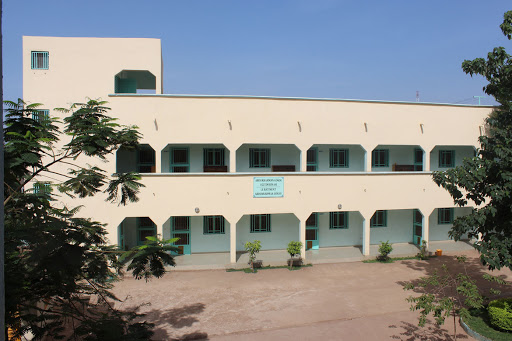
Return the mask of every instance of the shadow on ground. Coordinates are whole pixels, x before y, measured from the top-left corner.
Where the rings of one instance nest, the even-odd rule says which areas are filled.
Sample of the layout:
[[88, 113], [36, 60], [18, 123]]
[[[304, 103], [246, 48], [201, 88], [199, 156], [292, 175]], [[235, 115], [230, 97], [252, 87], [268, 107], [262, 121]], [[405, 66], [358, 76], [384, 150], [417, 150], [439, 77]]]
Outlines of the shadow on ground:
[[[452, 335], [448, 330], [435, 325], [431, 321], [427, 321], [426, 327], [419, 327], [413, 324], [407, 322], [401, 321], [401, 326], [391, 325], [388, 327], [397, 329], [396, 333], [390, 337], [395, 340], [411, 341], [449, 341], [453, 340]], [[467, 335], [461, 334], [457, 334], [457, 339], [469, 339]]]
[[196, 317], [205, 310], [205, 306], [202, 302], [188, 305], [163, 311], [159, 310], [152, 310], [145, 313], [146, 314], [145, 318], [155, 324], [153, 340], [208, 340], [208, 333], [197, 331], [179, 336], [170, 336], [167, 330], [172, 329], [174, 330], [187, 327], [191, 327], [194, 323], [200, 320]]

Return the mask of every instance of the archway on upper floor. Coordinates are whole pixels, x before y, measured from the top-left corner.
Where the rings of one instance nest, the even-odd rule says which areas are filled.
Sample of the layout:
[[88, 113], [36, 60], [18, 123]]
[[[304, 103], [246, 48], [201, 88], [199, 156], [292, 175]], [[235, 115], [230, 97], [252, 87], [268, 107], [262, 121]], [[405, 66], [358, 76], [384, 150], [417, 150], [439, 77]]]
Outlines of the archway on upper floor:
[[150, 71], [146, 70], [123, 70], [115, 75], [115, 93], [156, 93], [156, 78]]
[[136, 148], [130, 149], [123, 147], [117, 150], [116, 155], [116, 172], [119, 173], [131, 172], [146, 173], [156, 173], [155, 158], [155, 150], [148, 144], [139, 144]]

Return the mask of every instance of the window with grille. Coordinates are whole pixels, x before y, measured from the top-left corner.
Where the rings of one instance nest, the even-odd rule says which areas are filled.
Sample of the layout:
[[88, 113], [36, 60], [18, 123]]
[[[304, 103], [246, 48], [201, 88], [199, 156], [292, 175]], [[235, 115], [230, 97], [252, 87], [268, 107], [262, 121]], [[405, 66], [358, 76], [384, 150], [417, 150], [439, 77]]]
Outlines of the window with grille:
[[271, 218], [270, 214], [259, 214], [255, 215], [251, 215], [250, 230], [251, 233], [266, 232], [271, 232]]
[[344, 229], [348, 228], [348, 212], [330, 212], [330, 219], [329, 228], [332, 229]]
[[180, 239], [173, 244], [175, 245], [189, 245], [190, 241], [189, 237], [190, 235], [190, 216], [173, 216], [171, 219], [172, 229], [173, 231], [172, 238], [178, 238]]
[[386, 227], [387, 225], [387, 211], [383, 210], [377, 210], [372, 217], [370, 221], [370, 227]]
[[153, 222], [149, 217], [138, 217], [137, 220], [137, 228], [138, 232], [137, 239], [137, 245], [141, 245], [145, 242], [147, 241], [145, 237], [155, 236], [156, 234], [156, 226]]
[[224, 234], [225, 232], [225, 221], [223, 216], [222, 216], [216, 215], [218, 216], [204, 216], [203, 221], [203, 233], [206, 234]]
[[170, 168], [171, 172], [189, 172], [189, 152], [188, 148], [172, 148], [171, 151], [171, 161]]
[[45, 124], [49, 119], [49, 110], [37, 110], [32, 112], [32, 119], [40, 123], [41, 124]]
[[330, 149], [329, 157], [330, 163], [330, 168], [345, 168], [349, 167], [349, 161], [348, 156], [349, 152], [348, 149]]
[[31, 54], [31, 69], [49, 69], [49, 52], [47, 51], [32, 51]]
[[137, 156], [137, 171], [140, 173], [155, 173], [155, 151], [151, 147], [147, 146], [140, 146], [137, 150], [138, 155]]
[[375, 167], [389, 167], [389, 150], [387, 149], [374, 149], [372, 153], [372, 166]]
[[51, 185], [52, 184], [46, 183], [37, 182], [33, 184], [33, 192], [34, 194], [51, 193], [52, 190]]
[[453, 224], [454, 218], [454, 209], [452, 208], [439, 208], [438, 211], [438, 224]]
[[317, 171], [318, 167], [318, 149], [316, 148], [311, 148], [307, 150], [307, 171]]
[[204, 148], [203, 153], [204, 166], [224, 166], [225, 164], [225, 148]]
[[269, 168], [270, 166], [270, 149], [266, 148], [250, 148], [249, 151], [249, 167], [252, 168]]
[[318, 227], [318, 213], [312, 213], [306, 221], [306, 227]]
[[455, 166], [455, 151], [453, 150], [440, 150], [439, 153], [439, 167], [446, 168]]

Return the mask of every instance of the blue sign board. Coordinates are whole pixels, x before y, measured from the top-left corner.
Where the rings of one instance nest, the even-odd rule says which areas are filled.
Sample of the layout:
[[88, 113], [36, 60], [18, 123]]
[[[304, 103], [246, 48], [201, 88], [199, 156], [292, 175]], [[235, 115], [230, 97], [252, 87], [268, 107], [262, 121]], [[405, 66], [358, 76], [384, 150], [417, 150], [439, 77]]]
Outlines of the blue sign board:
[[253, 177], [253, 198], [263, 198], [284, 197], [284, 177]]

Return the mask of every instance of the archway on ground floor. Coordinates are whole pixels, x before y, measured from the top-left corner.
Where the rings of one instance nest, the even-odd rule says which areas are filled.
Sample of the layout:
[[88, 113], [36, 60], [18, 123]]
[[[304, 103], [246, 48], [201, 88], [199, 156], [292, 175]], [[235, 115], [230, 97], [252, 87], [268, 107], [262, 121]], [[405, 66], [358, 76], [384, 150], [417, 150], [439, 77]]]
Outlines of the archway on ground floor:
[[139, 245], [143, 245], [146, 240], [146, 237], [152, 236], [156, 236], [156, 225], [151, 218], [147, 217], [126, 217], [118, 226], [118, 246], [123, 250], [129, 250], [134, 247]]
[[171, 216], [163, 225], [162, 233], [164, 239], [179, 238], [174, 244], [179, 250], [178, 254], [206, 253], [213, 252], [230, 252], [230, 223], [221, 215], [206, 215], [204, 216]]
[[388, 241], [391, 243], [412, 243], [420, 246], [423, 235], [423, 215], [419, 209], [401, 209], [399, 210], [376, 210], [370, 220], [370, 244], [375, 245]]
[[[474, 208], [471, 207], [448, 207], [444, 208], [437, 208], [433, 210], [429, 217], [429, 241], [443, 241], [452, 240], [449, 235], [449, 232], [453, 226], [454, 220], [458, 217], [470, 214]], [[462, 236], [461, 240], [468, 240], [469, 238], [467, 234]]]
[[332, 212], [313, 212], [306, 221], [306, 250], [316, 250], [320, 248], [327, 247], [356, 246], [362, 245], [363, 231], [363, 218], [359, 211], [336, 211]]
[[260, 240], [261, 244], [261, 250], [286, 250], [287, 246], [290, 241], [300, 241], [299, 220], [293, 213], [286, 213], [284, 214], [249, 214], [242, 216], [236, 225], [236, 251], [245, 251], [244, 244], [248, 241]]

